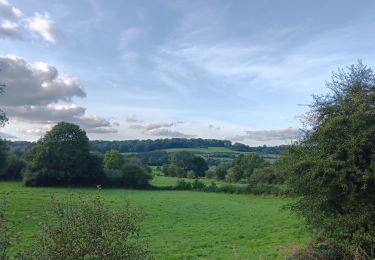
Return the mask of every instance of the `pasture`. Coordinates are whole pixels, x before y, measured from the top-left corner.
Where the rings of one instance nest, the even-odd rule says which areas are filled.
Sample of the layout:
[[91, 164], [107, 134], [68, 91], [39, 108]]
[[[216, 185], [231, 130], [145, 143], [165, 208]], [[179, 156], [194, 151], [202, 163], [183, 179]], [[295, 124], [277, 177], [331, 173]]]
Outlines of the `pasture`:
[[[243, 259], [284, 259], [286, 252], [286, 248], [291, 245], [300, 245], [306, 243], [310, 237], [310, 233], [301, 221], [287, 211], [280, 209], [291, 199], [278, 197], [227, 194], [181, 191], [136, 190], [124, 189], [109, 189], [103, 188], [100, 192], [103, 196], [108, 206], [114, 208], [128, 200], [132, 206], [143, 208], [146, 215], [145, 219], [142, 223], [143, 233], [149, 239], [152, 252], [159, 259], [234, 259], [237, 254]], [[10, 192], [10, 210], [13, 219], [19, 221], [22, 234], [22, 243], [31, 243], [33, 234], [38, 231], [37, 224], [45, 218], [45, 212], [50, 209], [50, 197], [53, 193], [58, 199], [68, 199], [70, 194], [79, 193], [83, 196], [91, 196], [98, 192], [95, 188], [74, 189], [70, 188], [29, 188], [15, 182], [0, 182], [0, 192]], [[166, 179], [158, 179], [161, 184], [172, 180]]]

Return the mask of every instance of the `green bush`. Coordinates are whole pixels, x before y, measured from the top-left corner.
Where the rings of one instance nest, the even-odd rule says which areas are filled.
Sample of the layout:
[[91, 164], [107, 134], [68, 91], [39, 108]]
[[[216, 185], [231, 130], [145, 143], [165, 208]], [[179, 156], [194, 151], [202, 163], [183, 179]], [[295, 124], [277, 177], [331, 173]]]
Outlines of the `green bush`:
[[0, 179], [7, 180], [21, 180], [22, 178], [22, 170], [26, 167], [27, 163], [23, 160], [16, 157], [16, 155], [12, 154], [11, 155], [9, 158], [9, 164], [5, 172], [1, 177], [0, 175]]
[[131, 165], [126, 165], [122, 168], [121, 175], [119, 180], [120, 184], [122, 187], [143, 188], [147, 187], [151, 184], [148, 183], [152, 180], [153, 176], [152, 173], [146, 168], [142, 166], [137, 165], [133, 165], [129, 164]]
[[35, 237], [33, 245], [22, 253], [24, 259], [143, 259], [153, 259], [147, 244], [141, 237], [141, 231], [138, 223], [142, 218], [142, 213], [138, 210], [134, 210], [130, 208], [128, 203], [113, 210], [108, 209], [100, 195], [98, 195], [90, 199], [77, 198], [73, 197], [66, 203], [61, 203], [54, 198], [52, 199], [53, 211], [46, 222], [41, 225], [41, 233]]

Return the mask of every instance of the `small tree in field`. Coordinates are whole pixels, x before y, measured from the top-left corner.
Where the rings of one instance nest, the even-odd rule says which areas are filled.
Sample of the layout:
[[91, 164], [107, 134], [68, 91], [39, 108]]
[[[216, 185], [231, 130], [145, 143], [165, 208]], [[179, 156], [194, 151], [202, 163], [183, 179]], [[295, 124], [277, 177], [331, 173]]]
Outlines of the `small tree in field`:
[[324, 96], [314, 96], [314, 103], [310, 106], [311, 110], [307, 115], [307, 122], [312, 128], [298, 144], [289, 149], [289, 171], [287, 182], [290, 193], [299, 198], [291, 207], [306, 219], [307, 223], [322, 231], [325, 238], [332, 240], [348, 249], [359, 250], [369, 255], [375, 252], [375, 76], [372, 70], [361, 63], [351, 66], [346, 70], [341, 70], [333, 75], [332, 82], [326, 84], [331, 92]]
[[103, 168], [101, 159], [90, 153], [89, 141], [85, 132], [77, 125], [69, 123], [60, 122], [39, 141], [34, 155], [26, 170], [24, 181], [26, 185], [35, 186], [78, 185], [99, 184], [104, 176]]

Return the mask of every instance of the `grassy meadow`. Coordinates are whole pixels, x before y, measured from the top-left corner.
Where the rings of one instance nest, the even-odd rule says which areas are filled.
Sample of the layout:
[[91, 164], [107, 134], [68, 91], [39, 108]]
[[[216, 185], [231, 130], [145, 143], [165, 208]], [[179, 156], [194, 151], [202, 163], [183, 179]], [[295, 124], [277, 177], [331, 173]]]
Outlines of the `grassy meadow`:
[[[153, 254], [159, 259], [234, 259], [237, 255], [244, 259], [284, 259], [286, 252], [286, 248], [291, 245], [304, 244], [309, 238], [309, 232], [301, 221], [287, 211], [281, 210], [282, 206], [288, 203], [289, 199], [280, 197], [224, 194], [182, 191], [135, 190], [125, 189], [109, 189], [103, 188], [101, 192], [108, 206], [115, 207], [122, 204], [127, 200], [134, 206], [142, 208], [146, 215], [145, 219], [142, 223], [143, 233], [148, 237]], [[50, 198], [52, 194], [61, 199], [68, 199], [69, 195], [79, 193], [83, 196], [93, 196], [98, 190], [86, 188], [81, 189], [59, 188], [27, 188], [16, 182], [0, 182], [0, 192], [10, 192], [10, 210], [13, 219], [19, 221], [22, 233], [22, 243], [30, 243], [33, 235], [38, 230], [37, 225], [45, 216], [45, 212], [50, 209]], [[161, 185], [170, 182], [172, 178], [158, 177], [153, 181]]]

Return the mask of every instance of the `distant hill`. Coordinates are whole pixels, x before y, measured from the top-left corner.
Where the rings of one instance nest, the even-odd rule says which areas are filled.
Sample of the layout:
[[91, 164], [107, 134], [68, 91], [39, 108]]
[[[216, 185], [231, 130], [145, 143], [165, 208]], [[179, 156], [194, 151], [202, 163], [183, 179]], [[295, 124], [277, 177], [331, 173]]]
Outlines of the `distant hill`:
[[[107, 141], [103, 140], [94, 140], [90, 141], [91, 147], [93, 151], [104, 153], [109, 150], [114, 149], [124, 153], [138, 153], [169, 149], [186, 148], [196, 148], [223, 147], [234, 151], [245, 152], [252, 152], [264, 154], [278, 154], [284, 150], [287, 146], [284, 145], [280, 146], [265, 146], [252, 147], [238, 143], [232, 144], [232, 142], [228, 140], [204, 139], [198, 138], [194, 139], [176, 138], [170, 138], [172, 139], [140, 140]], [[13, 152], [22, 152], [32, 143], [25, 141], [9, 141], [8, 144]]]

